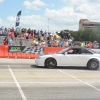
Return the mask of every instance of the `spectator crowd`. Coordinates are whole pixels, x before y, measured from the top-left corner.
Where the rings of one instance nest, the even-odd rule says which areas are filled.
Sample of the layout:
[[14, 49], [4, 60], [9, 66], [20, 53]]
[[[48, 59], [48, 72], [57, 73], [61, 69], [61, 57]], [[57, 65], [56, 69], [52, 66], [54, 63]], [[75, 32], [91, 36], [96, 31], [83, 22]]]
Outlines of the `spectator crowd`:
[[[0, 35], [4, 35], [6, 36], [3, 40], [3, 44], [6, 45], [11, 45], [9, 46], [14, 45], [12, 46], [16, 45], [23, 46], [27, 45], [27, 47], [30, 43], [30, 46], [34, 46], [43, 47], [47, 46], [50, 47], [65, 47], [72, 46], [76, 45], [89, 48], [99, 49], [100, 47], [98, 42], [96, 41], [93, 42], [89, 41], [84, 41], [86, 42], [82, 41], [84, 42], [76, 41], [74, 40], [74, 36], [73, 38], [70, 33], [67, 33], [63, 31], [61, 31], [61, 36], [59, 36], [57, 32], [54, 34], [53, 34], [49, 32], [48, 32], [41, 30], [43, 29], [39, 30], [33, 29], [35, 30], [28, 28], [30, 29], [21, 28], [23, 29], [18, 28], [18, 26], [15, 30], [12, 26], [11, 30], [10, 28], [6, 29], [8, 28], [1, 28], [0, 31]], [[32, 42], [29, 42], [30, 41]]]

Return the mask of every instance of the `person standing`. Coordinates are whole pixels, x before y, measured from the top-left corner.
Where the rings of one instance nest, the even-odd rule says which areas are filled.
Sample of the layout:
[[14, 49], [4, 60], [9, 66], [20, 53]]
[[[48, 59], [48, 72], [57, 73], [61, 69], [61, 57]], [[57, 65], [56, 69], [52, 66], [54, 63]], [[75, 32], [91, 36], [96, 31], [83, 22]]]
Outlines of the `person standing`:
[[19, 42], [20, 46], [23, 46], [23, 42], [21, 37]]
[[6, 45], [8, 45], [9, 41], [8, 43], [8, 37], [5, 37], [4, 41], [3, 39], [3, 44]]
[[12, 45], [13, 43], [13, 42], [12, 38], [9, 38], [9, 45]]

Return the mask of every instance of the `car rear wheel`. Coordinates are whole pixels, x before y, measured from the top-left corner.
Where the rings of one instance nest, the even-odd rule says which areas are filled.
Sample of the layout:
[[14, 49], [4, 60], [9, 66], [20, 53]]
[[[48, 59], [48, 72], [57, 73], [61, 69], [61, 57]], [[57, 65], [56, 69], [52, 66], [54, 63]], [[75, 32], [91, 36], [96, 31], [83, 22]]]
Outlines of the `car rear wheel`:
[[57, 65], [57, 63], [55, 59], [53, 58], [48, 58], [45, 62], [45, 67], [51, 68], [55, 68]]
[[91, 70], [97, 70], [99, 67], [99, 61], [95, 59], [93, 59], [89, 61], [87, 67]]

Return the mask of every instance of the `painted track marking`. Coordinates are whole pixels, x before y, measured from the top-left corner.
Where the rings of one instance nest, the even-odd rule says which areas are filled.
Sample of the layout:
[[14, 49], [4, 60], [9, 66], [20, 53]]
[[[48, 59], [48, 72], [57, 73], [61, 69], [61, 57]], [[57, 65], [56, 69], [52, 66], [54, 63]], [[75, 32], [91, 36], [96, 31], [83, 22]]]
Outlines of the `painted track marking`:
[[[36, 83], [43, 84], [63, 84], [76, 83], [81, 83], [79, 82], [18, 82], [21, 84], [36, 84], [34, 83], [38, 84]], [[15, 82], [0, 82], [0, 84], [15, 84]], [[89, 81], [87, 82], [93, 83], [97, 83], [98, 82], [99, 84], [100, 81]]]
[[100, 92], [100, 89], [99, 89], [92, 85], [79, 79], [63, 71], [59, 69], [57, 70], [62, 73], [71, 77], [74, 79], [75, 79], [81, 82], [82, 83], [83, 83], [91, 87]]
[[23, 100], [27, 100], [22, 89], [17, 80], [15, 77], [15, 76], [9, 65], [8, 66], [9, 70], [14, 80], [19, 91]]
[[[72, 78], [69, 76], [36, 76], [32, 75], [34, 76], [30, 75], [32, 76], [16, 76], [16, 78], [60, 78], [58, 79], [63, 78]], [[80, 78], [84, 79], [82, 78], [87, 79], [93, 79], [98, 78], [99, 80], [100, 76], [73, 76], [77, 78]], [[12, 76], [7, 76], [9, 75], [5, 76], [4, 75], [0, 76], [0, 78], [12, 78]]]

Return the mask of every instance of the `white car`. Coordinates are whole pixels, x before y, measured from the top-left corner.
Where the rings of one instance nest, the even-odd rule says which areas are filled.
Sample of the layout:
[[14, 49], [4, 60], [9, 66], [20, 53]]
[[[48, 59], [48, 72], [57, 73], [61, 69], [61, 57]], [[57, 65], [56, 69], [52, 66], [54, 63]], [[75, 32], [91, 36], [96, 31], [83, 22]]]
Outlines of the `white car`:
[[54, 68], [58, 66], [75, 66], [79, 67], [77, 66], [82, 67], [80, 66], [86, 67], [92, 70], [97, 70], [99, 68], [100, 60], [100, 54], [98, 54], [95, 50], [82, 47], [78, 46], [72, 46], [74, 47], [69, 47], [64, 49], [59, 52], [50, 54], [47, 54], [41, 55], [35, 58], [36, 67], [37, 66], [41, 66], [50, 68]]

